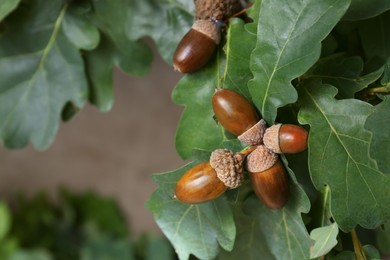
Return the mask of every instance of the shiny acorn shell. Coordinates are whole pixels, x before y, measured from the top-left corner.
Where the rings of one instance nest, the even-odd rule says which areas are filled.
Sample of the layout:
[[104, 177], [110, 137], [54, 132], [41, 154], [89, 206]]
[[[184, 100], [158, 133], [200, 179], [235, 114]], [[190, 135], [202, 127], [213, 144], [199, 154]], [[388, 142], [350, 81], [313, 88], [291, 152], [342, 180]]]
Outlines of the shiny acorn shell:
[[289, 185], [288, 176], [282, 162], [278, 159], [276, 163], [270, 168], [266, 170], [261, 172], [249, 173], [251, 184], [254, 191], [258, 198], [268, 207], [272, 209], [277, 209], [283, 207], [287, 203], [289, 196]]
[[228, 89], [218, 89], [214, 94], [212, 98], [212, 105], [214, 112], [215, 116], [220, 124], [229, 132], [237, 136], [239, 136], [258, 122], [260, 118], [254, 106], [246, 99], [244, 97], [233, 91]]
[[193, 204], [205, 202], [212, 200], [218, 197], [224, 193], [227, 189], [223, 182], [217, 177], [217, 173], [215, 171], [208, 162], [207, 162], [196, 165], [189, 170], [181, 177], [176, 186], [175, 195], [176, 198], [181, 201], [189, 204]]

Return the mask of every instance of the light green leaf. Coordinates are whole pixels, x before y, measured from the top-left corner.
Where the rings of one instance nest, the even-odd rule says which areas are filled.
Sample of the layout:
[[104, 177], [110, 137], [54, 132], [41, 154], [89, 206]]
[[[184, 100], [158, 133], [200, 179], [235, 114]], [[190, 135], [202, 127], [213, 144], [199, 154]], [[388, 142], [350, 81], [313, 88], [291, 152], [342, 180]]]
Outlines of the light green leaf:
[[351, 5], [347, 12], [343, 18], [343, 19], [348, 20], [359, 20], [366, 19], [372, 17], [373, 17], [390, 9], [390, 2], [387, 0], [352, 0]]
[[349, 0], [327, 0], [321, 1], [313, 0], [297, 1], [285, 0], [279, 1], [267, 0], [263, 0], [259, 11], [259, 15], [256, 47], [251, 56], [251, 69], [255, 78], [249, 82], [249, 89], [254, 102], [259, 109], [266, 121], [270, 124], [274, 122], [278, 108], [297, 101], [297, 94], [291, 83], [293, 79], [301, 75], [309, 69], [315, 62], [319, 58], [321, 49], [321, 42], [333, 28], [347, 9], [350, 2]]
[[223, 196], [215, 200], [206, 203], [196, 204], [186, 204], [174, 199], [174, 192], [176, 184], [179, 179], [195, 163], [192, 163], [178, 170], [154, 176], [153, 179], [159, 184], [159, 188], [153, 194], [151, 198], [147, 203], [147, 207], [152, 211], [157, 223], [165, 235], [173, 245], [180, 259], [188, 259], [191, 254], [201, 259], [214, 259], [217, 255], [219, 251], [219, 245], [226, 250], [231, 251], [236, 233], [232, 212], [225, 197]]
[[9, 210], [7, 206], [4, 202], [0, 202], [0, 244], [2, 240], [7, 234], [11, 224], [11, 218]]
[[374, 228], [378, 226], [390, 217], [390, 178], [378, 169], [376, 162], [369, 157], [368, 152], [370, 145], [370, 133], [363, 128], [365, 122], [372, 109], [371, 105], [358, 100], [336, 100], [334, 97], [338, 91], [330, 85], [321, 85], [318, 81], [306, 82], [301, 91], [303, 105], [299, 113], [299, 121], [304, 124], [310, 124], [309, 147], [309, 163], [310, 173], [314, 184], [319, 191], [326, 183], [329, 187], [331, 195], [330, 208], [334, 219], [343, 231], [348, 232], [358, 224], [366, 228]]
[[384, 68], [381, 68], [367, 75], [360, 75], [363, 71], [363, 62], [362, 58], [357, 56], [351, 57], [347, 57], [343, 55], [334, 55], [329, 57], [319, 60], [313, 68], [307, 73], [307, 77], [310, 78], [321, 79], [323, 83], [332, 85], [338, 88], [340, 96], [344, 98], [353, 98], [355, 93], [365, 88], [370, 84], [376, 81], [382, 74]]
[[17, 251], [8, 258], [7, 260], [51, 260], [55, 258], [46, 250], [42, 249], [33, 249], [31, 250], [19, 250]]
[[91, 50], [95, 48], [98, 44], [100, 39], [100, 35], [98, 29], [94, 26], [90, 20], [88, 20], [87, 13], [80, 13], [80, 11], [75, 8], [71, 8], [64, 17], [63, 26], [64, 33], [67, 37], [76, 47], [80, 49]]
[[17, 7], [20, 1], [21, 0], [2, 0], [0, 3], [0, 22], [10, 13]]
[[194, 6], [193, 1], [183, 0], [162, 1], [158, 0], [140, 1], [135, 0], [131, 2], [131, 6], [128, 10], [129, 19], [127, 25], [127, 33], [131, 39], [138, 39], [145, 36], [150, 36], [156, 44], [159, 52], [166, 62], [170, 64], [172, 63], [173, 54], [179, 42], [184, 35], [190, 28], [193, 22]]
[[390, 162], [388, 158], [390, 147], [389, 128], [390, 130], [390, 98], [386, 96], [385, 100], [378, 105], [374, 107], [371, 115], [367, 119], [364, 127], [372, 133], [372, 138], [370, 148], [370, 154], [377, 162], [378, 166], [383, 172], [390, 173]]
[[0, 36], [0, 138], [8, 148], [24, 147], [30, 141], [38, 149], [44, 149], [51, 143], [57, 130], [62, 110], [65, 104], [69, 101], [79, 107], [84, 105], [87, 94], [87, 82], [85, 76], [84, 65], [78, 50], [67, 39], [61, 31], [61, 25], [67, 10], [67, 5], [62, 5], [62, 1], [56, 0], [51, 1], [33, 0], [25, 3], [22, 8], [18, 9], [13, 16], [5, 21], [7, 30]]
[[337, 243], [338, 228], [337, 223], [334, 223], [329, 226], [321, 227], [315, 229], [311, 231], [310, 236], [311, 239], [315, 241], [311, 248], [310, 253], [310, 257], [311, 259], [326, 255]]

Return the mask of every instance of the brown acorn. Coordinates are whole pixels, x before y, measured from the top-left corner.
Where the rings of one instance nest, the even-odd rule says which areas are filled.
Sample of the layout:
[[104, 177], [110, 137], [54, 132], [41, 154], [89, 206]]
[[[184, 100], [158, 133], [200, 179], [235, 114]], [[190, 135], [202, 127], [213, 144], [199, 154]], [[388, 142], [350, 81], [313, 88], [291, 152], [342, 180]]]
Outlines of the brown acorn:
[[218, 89], [214, 94], [212, 98], [212, 105], [215, 116], [220, 124], [228, 131], [233, 134], [237, 136], [242, 134], [253, 126], [259, 121], [260, 117], [257, 112], [254, 106], [247, 100], [243, 97], [237, 93], [231, 90], [227, 89]]
[[199, 164], [193, 167], [184, 174], [178, 182], [176, 186], [175, 197], [179, 200], [186, 203], [192, 204], [206, 202], [214, 199], [220, 196], [229, 188], [236, 188], [242, 184], [244, 178], [243, 173], [243, 164], [244, 156], [238, 153], [234, 153], [226, 149], [217, 149], [211, 154], [209, 162]]
[[307, 149], [307, 145], [308, 133], [303, 127], [295, 125], [289, 124], [276, 124], [266, 129], [263, 140], [265, 146], [272, 151], [276, 153], [284, 153], [289, 154], [298, 153], [303, 151]]
[[211, 20], [196, 20], [189, 32], [184, 36], [178, 45], [173, 56], [173, 63], [174, 69], [182, 73], [188, 73], [193, 72], [201, 68], [209, 61], [213, 54], [216, 48], [220, 41], [220, 26], [215, 22]]
[[261, 145], [248, 155], [246, 163], [246, 167], [248, 171], [252, 187], [258, 198], [268, 207], [272, 209], [277, 209], [282, 207], [287, 203], [289, 195], [289, 183], [286, 171], [282, 163], [276, 154], [269, 150], [265, 146]]
[[208, 162], [207, 162], [196, 165], [184, 174], [178, 182], [176, 186], [175, 196], [179, 200], [186, 203], [192, 204], [204, 202], [212, 200], [218, 197], [224, 193], [227, 189], [223, 182], [218, 178], [215, 171]]

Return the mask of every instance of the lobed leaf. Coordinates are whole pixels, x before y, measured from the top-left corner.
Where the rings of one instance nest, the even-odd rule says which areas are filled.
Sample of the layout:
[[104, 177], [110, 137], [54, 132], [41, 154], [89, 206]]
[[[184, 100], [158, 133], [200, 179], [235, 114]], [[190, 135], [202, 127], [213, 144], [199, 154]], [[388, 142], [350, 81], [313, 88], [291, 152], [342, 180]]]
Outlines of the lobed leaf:
[[172, 64], [172, 60], [173, 54], [179, 42], [184, 35], [190, 28], [193, 21], [194, 7], [193, 1], [182, 0], [162, 1], [157, 0], [141, 1], [133, 0], [135, 1], [130, 1], [130, 7], [128, 11], [129, 20], [127, 22], [127, 33], [131, 39], [138, 39], [145, 36], [150, 36], [156, 44], [160, 54], [168, 64]]
[[112, 107], [114, 100], [112, 73], [113, 68], [116, 67], [129, 74], [134, 75], [145, 75], [148, 71], [153, 58], [151, 51], [147, 45], [138, 38], [134, 39], [127, 36], [127, 30], [135, 29], [135, 27], [128, 27], [127, 22], [132, 19], [128, 10], [131, 9], [131, 3], [126, 0], [111, 1], [107, 0], [100, 1], [92, 0], [92, 7], [94, 12], [90, 14], [90, 18], [102, 33], [102, 38], [99, 45], [95, 50], [86, 53], [85, 58], [90, 85], [91, 91], [90, 101], [102, 111], [109, 111]]
[[337, 87], [339, 91], [338, 95], [344, 98], [354, 98], [355, 93], [365, 88], [370, 84], [376, 81], [382, 74], [384, 68], [381, 68], [371, 73], [365, 75], [361, 75], [363, 71], [364, 64], [362, 58], [357, 56], [351, 57], [347, 57], [343, 55], [334, 55], [320, 60], [312, 68], [305, 76], [312, 79], [321, 79], [323, 83], [329, 84]]
[[64, 35], [61, 27], [68, 5], [62, 5], [62, 1], [56, 0], [48, 2], [41, 0], [33, 0], [26, 3], [13, 14], [16, 14], [5, 21], [7, 29], [0, 37], [0, 138], [8, 148], [24, 147], [30, 140], [36, 149], [44, 149], [51, 143], [58, 128], [61, 112], [65, 104], [70, 101], [80, 108], [85, 102], [87, 94], [87, 82], [85, 76], [84, 65], [78, 50]]
[[386, 96], [385, 100], [378, 105], [374, 107], [371, 115], [369, 115], [365, 124], [364, 127], [372, 133], [372, 138], [370, 148], [370, 154], [377, 162], [379, 169], [384, 172], [390, 173], [390, 163], [388, 159], [390, 148], [390, 143], [389, 134], [388, 130], [390, 129], [390, 98]]
[[[252, 249], [247, 252], [246, 256], [250, 257], [264, 253], [266, 255], [270, 253], [274, 256], [268, 259], [309, 259], [310, 237], [302, 220], [301, 213], [303, 212], [307, 213], [310, 207], [309, 201], [306, 195], [296, 182], [291, 185], [291, 195], [288, 202], [283, 208], [276, 210], [271, 210], [262, 204], [257, 197], [251, 196], [246, 200], [242, 210], [253, 218], [251, 223], [254, 230], [245, 236], [250, 236], [254, 240]], [[242, 250], [239, 248], [245, 246], [240, 242], [244, 237], [237, 237], [237, 241], [233, 250]], [[262, 246], [259, 245], [260, 243], [265, 244], [268, 250], [263, 251]], [[240, 230], [240, 224], [238, 224], [238, 230]]]
[[310, 173], [314, 184], [319, 191], [326, 183], [329, 187], [331, 196], [330, 203], [330, 209], [334, 219], [342, 230], [348, 232], [358, 224], [368, 229], [377, 227], [390, 217], [390, 192], [388, 188], [390, 184], [390, 178], [378, 169], [375, 161], [371, 159], [368, 153], [370, 145], [370, 133], [363, 128], [367, 118], [371, 114], [372, 106], [359, 100], [337, 100], [333, 97], [338, 93], [334, 87], [327, 85], [322, 85], [318, 82], [312, 81], [302, 86], [302, 107], [299, 113], [300, 122], [311, 126], [309, 141], [309, 163]]
[[162, 231], [174, 246], [177, 254], [180, 259], [188, 259], [191, 254], [201, 259], [212, 259], [216, 257], [219, 251], [219, 245], [226, 250], [230, 251], [232, 249], [236, 233], [232, 212], [227, 201], [223, 196], [210, 202], [198, 204], [186, 204], [174, 199], [174, 192], [175, 186], [180, 177], [195, 164], [190, 164], [175, 171], [153, 176], [153, 179], [159, 184], [159, 188], [153, 194], [151, 198], [147, 203], [147, 207], [153, 212], [156, 221]]
[[275, 120], [278, 108], [298, 100], [296, 91], [291, 84], [291, 81], [305, 72], [313, 65], [320, 56], [321, 46], [321, 42], [337, 23], [348, 8], [350, 1], [340, 0], [330, 0], [318, 1], [314, 0], [296, 1], [283, 0], [281, 1], [263, 0], [259, 12], [256, 47], [252, 53], [250, 66], [254, 76], [253, 80], [250, 81], [248, 86], [254, 102], [259, 109], [266, 121], [270, 124]]
[[326, 255], [335, 246], [338, 242], [337, 243], [338, 228], [337, 223], [330, 224], [332, 225], [317, 228], [311, 231], [310, 236], [310, 237], [314, 242], [314, 243], [311, 248], [310, 253], [310, 257], [311, 259]]

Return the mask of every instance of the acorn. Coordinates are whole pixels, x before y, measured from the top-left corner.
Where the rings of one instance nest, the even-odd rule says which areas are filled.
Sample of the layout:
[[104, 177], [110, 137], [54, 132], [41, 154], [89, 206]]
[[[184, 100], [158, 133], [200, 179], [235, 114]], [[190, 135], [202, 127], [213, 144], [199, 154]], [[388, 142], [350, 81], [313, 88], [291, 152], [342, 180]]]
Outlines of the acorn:
[[289, 124], [276, 124], [266, 129], [263, 139], [264, 144], [267, 148], [276, 153], [284, 153], [289, 154], [298, 153], [303, 151], [307, 149], [308, 143], [307, 145], [308, 134], [307, 130], [300, 126]]
[[272, 209], [277, 209], [282, 207], [287, 203], [289, 196], [289, 183], [287, 174], [283, 164], [278, 157], [278, 155], [267, 149], [264, 145], [259, 145], [253, 152], [249, 154], [246, 160], [246, 169], [248, 170], [251, 183], [251, 185], [257, 197], [268, 207]]
[[178, 45], [173, 56], [173, 63], [174, 69], [182, 73], [188, 73], [193, 72], [201, 68], [209, 61], [213, 54], [216, 48], [220, 41], [221, 28], [220, 24], [213, 20], [207, 19], [209, 20], [196, 20], [189, 32], [184, 36]]
[[227, 19], [244, 9], [244, 7], [248, 5], [241, 0], [196, 0], [194, 1], [196, 13], [195, 15], [195, 19], [211, 19], [218, 20]]
[[227, 89], [218, 89], [214, 94], [212, 98], [212, 105], [215, 116], [219, 123], [229, 132], [237, 136], [241, 135], [253, 126], [259, 121], [260, 117], [257, 112], [254, 106], [246, 99], [237, 93], [231, 90]]
[[243, 172], [243, 165], [244, 155], [238, 153], [234, 153], [226, 149], [217, 149], [211, 154], [209, 162], [200, 163], [189, 170], [180, 178], [176, 186], [175, 194], [175, 198], [183, 202], [191, 204], [206, 202], [215, 199], [224, 193], [228, 189], [238, 188], [242, 183], [244, 179]]

